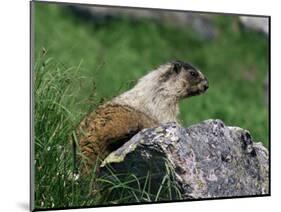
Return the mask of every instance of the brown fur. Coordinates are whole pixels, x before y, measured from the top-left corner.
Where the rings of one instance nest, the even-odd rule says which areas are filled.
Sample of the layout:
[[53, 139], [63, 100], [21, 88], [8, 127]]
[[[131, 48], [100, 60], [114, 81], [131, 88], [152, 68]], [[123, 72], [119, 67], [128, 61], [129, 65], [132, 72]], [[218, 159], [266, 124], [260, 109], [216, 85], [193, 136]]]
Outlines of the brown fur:
[[77, 131], [79, 142], [80, 149], [83, 156], [85, 156], [85, 162], [83, 166], [83, 172], [89, 173], [91, 170], [89, 169], [95, 165], [98, 166], [101, 161], [112, 151], [123, 144], [125, 141], [142, 129], [152, 127], [157, 125], [157, 122], [144, 114], [128, 106], [111, 104], [107, 104], [100, 107], [94, 112], [93, 112], [88, 116], [81, 122]]

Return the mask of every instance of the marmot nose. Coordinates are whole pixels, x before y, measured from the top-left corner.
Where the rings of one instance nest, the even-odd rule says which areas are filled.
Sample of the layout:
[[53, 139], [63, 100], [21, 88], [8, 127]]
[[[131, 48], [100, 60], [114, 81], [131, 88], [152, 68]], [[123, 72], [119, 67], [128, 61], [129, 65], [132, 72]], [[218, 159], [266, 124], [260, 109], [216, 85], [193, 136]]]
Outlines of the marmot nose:
[[203, 86], [204, 90], [207, 90], [209, 88], [208, 81], [206, 80]]

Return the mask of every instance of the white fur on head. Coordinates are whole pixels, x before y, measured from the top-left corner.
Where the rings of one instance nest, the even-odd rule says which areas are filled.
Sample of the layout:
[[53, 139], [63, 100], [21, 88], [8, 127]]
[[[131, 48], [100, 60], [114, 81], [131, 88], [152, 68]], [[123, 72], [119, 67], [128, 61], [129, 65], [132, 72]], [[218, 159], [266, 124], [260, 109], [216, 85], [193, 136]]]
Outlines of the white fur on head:
[[173, 122], [171, 121], [177, 122], [177, 116], [179, 112], [178, 105], [179, 98], [177, 95], [178, 91], [176, 82], [172, 80], [168, 80], [165, 82], [160, 82], [160, 77], [172, 68], [172, 64], [168, 63], [149, 73], [140, 79], [136, 85], [130, 90], [114, 98], [111, 102], [123, 105], [127, 105], [132, 107], [142, 112], [160, 123]]

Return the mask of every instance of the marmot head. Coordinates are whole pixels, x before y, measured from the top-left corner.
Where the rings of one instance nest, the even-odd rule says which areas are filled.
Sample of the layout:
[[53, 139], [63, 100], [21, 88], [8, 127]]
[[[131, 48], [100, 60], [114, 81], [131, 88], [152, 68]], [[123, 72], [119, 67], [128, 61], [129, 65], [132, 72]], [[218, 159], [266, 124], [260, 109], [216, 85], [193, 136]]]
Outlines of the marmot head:
[[205, 76], [197, 69], [188, 63], [180, 61], [172, 61], [160, 66], [141, 78], [133, 88], [113, 99], [113, 102], [123, 105], [128, 105], [142, 112], [160, 123], [164, 123], [172, 121], [177, 121], [177, 115], [179, 111], [178, 107], [178, 103], [181, 99], [201, 94], [208, 89], [208, 82]]
[[159, 94], [167, 95], [176, 97], [176, 98], [180, 99], [192, 96], [198, 95], [204, 92], [208, 89], [208, 81], [204, 75], [195, 67], [188, 63], [176, 60], [177, 61], [172, 61], [166, 64], [161, 66], [155, 71], [160, 73], [158, 80], [158, 90], [157, 88]]

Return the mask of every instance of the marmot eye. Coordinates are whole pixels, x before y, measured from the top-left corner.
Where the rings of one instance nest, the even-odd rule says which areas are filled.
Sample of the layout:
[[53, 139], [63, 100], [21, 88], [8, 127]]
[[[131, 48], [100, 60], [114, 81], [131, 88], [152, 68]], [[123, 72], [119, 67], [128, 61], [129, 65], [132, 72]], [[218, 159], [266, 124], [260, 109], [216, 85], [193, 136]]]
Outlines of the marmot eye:
[[191, 70], [190, 72], [191, 76], [196, 77], [198, 76], [198, 73], [195, 71]]

